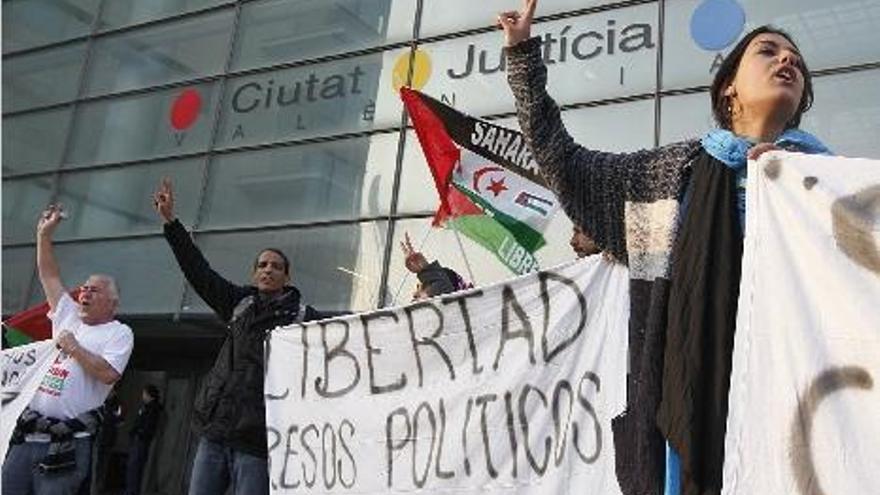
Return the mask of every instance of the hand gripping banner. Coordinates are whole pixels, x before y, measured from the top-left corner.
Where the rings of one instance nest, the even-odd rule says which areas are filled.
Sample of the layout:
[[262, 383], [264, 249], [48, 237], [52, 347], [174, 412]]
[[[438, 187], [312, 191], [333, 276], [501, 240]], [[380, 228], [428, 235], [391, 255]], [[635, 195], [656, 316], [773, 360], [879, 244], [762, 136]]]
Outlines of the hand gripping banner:
[[46, 340], [3, 350], [0, 365], [2, 369], [2, 392], [0, 396], [2, 400], [2, 410], [0, 410], [0, 454], [0, 459], [5, 459], [7, 448], [18, 417], [24, 409], [30, 402], [53, 362], [60, 353], [54, 342]]

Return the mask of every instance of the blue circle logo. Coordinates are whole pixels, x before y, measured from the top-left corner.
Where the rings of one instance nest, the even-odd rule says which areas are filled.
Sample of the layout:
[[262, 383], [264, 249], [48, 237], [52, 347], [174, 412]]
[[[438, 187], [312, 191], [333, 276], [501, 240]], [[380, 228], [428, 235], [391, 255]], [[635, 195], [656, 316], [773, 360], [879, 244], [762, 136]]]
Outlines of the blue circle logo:
[[694, 11], [691, 18], [690, 27], [691, 36], [699, 47], [708, 51], [718, 51], [732, 44], [741, 34], [745, 24], [745, 10], [734, 0], [704, 0]]

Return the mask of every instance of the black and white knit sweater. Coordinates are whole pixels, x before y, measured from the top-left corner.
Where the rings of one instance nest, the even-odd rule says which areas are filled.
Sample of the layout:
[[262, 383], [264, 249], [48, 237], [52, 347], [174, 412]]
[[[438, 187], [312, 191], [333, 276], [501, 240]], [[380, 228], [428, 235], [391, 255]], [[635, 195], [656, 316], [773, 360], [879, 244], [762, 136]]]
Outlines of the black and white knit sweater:
[[540, 39], [536, 37], [507, 49], [508, 80], [515, 97], [519, 122], [537, 163], [570, 219], [585, 230], [603, 250], [630, 267], [629, 374], [627, 380], [627, 412], [613, 421], [618, 480], [625, 495], [659, 494], [663, 491], [664, 444], [656, 425], [656, 413], [660, 398], [671, 257], [681, 211], [681, 199], [688, 182], [691, 166], [701, 148], [698, 140], [675, 143], [655, 149], [626, 153], [609, 153], [587, 149], [575, 143], [562, 124], [558, 107], [546, 91], [547, 70], [541, 58]]

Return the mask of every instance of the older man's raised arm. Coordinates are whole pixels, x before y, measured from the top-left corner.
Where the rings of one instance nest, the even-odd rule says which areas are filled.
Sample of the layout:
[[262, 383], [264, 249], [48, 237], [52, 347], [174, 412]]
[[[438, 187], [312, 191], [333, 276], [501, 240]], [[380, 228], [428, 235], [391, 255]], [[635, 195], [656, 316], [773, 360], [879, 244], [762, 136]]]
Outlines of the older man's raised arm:
[[36, 258], [39, 277], [48, 303], [53, 312], [56, 308], [59, 300], [65, 291], [60, 276], [60, 270], [54, 255], [52, 239], [55, 229], [62, 219], [64, 214], [60, 205], [52, 204], [42, 213], [37, 225], [36, 239]]

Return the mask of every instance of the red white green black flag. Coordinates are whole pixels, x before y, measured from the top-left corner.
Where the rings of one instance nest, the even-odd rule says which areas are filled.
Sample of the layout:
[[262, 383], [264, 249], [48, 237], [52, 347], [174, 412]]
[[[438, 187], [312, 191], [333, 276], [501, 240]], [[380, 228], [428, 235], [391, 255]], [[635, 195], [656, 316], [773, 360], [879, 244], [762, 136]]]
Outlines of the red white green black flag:
[[[51, 321], [48, 319], [47, 314], [50, 308], [47, 302], [43, 302], [13, 315], [2, 322], [7, 344], [11, 347], [27, 344], [36, 341], [46, 340], [52, 337]], [[80, 288], [76, 288], [68, 293], [75, 301], [78, 296]]]
[[534, 253], [546, 243], [542, 233], [559, 207], [556, 196], [546, 188], [522, 134], [516, 131], [465, 115], [418, 91], [402, 87], [401, 94], [432, 173], [441, 203], [435, 216], [434, 225], [455, 229], [495, 254], [498, 259], [514, 273], [521, 274], [539, 268]]

